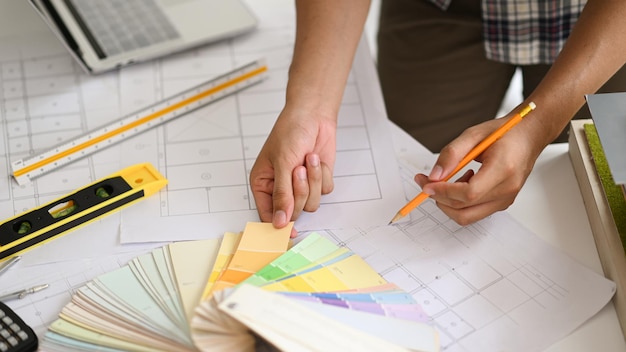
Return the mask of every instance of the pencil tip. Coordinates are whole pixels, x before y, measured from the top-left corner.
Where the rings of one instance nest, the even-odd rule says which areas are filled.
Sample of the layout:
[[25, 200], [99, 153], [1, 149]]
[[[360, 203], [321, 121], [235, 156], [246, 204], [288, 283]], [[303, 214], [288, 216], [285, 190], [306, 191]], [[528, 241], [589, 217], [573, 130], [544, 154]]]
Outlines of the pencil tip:
[[402, 215], [399, 211], [389, 223], [388, 225], [390, 225], [394, 223], [401, 218], [402, 218]]

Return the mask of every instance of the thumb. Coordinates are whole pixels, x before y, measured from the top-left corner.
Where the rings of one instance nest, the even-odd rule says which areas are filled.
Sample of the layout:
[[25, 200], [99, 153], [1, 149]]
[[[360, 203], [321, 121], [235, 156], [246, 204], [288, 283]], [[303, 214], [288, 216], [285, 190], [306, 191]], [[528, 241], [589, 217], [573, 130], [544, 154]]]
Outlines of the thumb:
[[481, 140], [481, 136], [476, 133], [472, 133], [468, 130], [444, 147], [441, 151], [439, 156], [428, 177], [429, 181], [433, 182], [445, 180], [451, 176], [450, 174], [455, 171], [455, 170], [459, 164], [465, 157]]

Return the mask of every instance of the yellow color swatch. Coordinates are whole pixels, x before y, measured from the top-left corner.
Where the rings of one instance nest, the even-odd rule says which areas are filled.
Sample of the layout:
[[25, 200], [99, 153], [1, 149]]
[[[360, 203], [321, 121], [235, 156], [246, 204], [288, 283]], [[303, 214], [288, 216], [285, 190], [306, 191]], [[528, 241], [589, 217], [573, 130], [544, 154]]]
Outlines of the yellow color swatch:
[[316, 269], [307, 272], [303, 272], [298, 275], [263, 286], [264, 289], [271, 291], [319, 292], [329, 292], [345, 290], [357, 289], [381, 285], [388, 283], [377, 272], [358, 255], [350, 255], [350, 256], [328, 265], [323, 265]]
[[238, 233], [226, 232], [224, 235], [219, 248], [217, 257], [214, 264], [208, 280], [202, 294], [201, 301], [209, 298], [214, 284], [230, 262], [235, 252], [241, 237], [242, 233]]
[[240, 239], [237, 249], [233, 255], [226, 269], [222, 273], [213, 286], [211, 292], [234, 286], [247, 278], [286, 252], [288, 248], [293, 222], [281, 229], [276, 229], [271, 223], [249, 222], [246, 226]]

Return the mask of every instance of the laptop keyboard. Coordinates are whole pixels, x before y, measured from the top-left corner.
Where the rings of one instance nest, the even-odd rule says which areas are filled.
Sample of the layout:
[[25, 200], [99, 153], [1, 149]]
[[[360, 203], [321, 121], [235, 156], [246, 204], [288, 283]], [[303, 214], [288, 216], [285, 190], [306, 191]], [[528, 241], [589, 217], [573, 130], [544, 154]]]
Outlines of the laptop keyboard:
[[85, 32], [100, 58], [106, 57], [146, 47], [181, 37], [177, 31], [154, 0], [65, 0], [67, 5]]

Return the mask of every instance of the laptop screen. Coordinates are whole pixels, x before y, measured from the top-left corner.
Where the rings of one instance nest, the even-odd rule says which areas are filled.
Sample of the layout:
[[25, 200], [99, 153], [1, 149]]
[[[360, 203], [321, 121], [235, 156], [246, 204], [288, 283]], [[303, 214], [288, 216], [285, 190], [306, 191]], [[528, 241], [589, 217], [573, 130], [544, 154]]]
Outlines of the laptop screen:
[[96, 0], [65, 0], [66, 5], [83, 31], [99, 58], [103, 58], [139, 49], [170, 40], [179, 38], [180, 35], [159, 6], [154, 0], [127, 1], [123, 0], [106, 1]]

